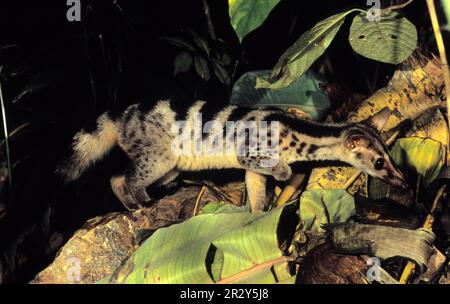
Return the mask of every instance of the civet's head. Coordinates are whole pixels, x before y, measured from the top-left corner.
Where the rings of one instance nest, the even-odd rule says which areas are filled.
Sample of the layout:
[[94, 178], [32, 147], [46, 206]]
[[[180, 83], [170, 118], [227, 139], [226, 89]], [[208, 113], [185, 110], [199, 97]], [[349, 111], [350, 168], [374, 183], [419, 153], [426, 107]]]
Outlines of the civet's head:
[[409, 187], [406, 182], [404, 176], [394, 162], [390, 154], [388, 149], [380, 135], [381, 131], [387, 122], [391, 112], [388, 108], [384, 108], [370, 118], [349, 128], [345, 134], [344, 145], [344, 150], [347, 154], [346, 156], [347, 162], [374, 177], [379, 178], [394, 186], [405, 188]]

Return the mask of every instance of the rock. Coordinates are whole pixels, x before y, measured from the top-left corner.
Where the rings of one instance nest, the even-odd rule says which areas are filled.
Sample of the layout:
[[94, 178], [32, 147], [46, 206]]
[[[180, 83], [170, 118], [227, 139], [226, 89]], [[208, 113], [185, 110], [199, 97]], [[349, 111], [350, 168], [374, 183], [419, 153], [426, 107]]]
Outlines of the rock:
[[[62, 247], [51, 265], [37, 275], [30, 283], [37, 284], [62, 283], [94, 283], [113, 273], [119, 265], [131, 255], [139, 245], [139, 236], [142, 236], [142, 231], [151, 231], [186, 219], [192, 216], [197, 198], [201, 188], [197, 186], [192, 186], [185, 188], [181, 188], [174, 194], [160, 200], [150, 207], [130, 212], [112, 213], [96, 217], [87, 221], [83, 227], [74, 233], [73, 237]], [[207, 188], [197, 208], [199, 209], [207, 203], [220, 200], [217, 189]]]

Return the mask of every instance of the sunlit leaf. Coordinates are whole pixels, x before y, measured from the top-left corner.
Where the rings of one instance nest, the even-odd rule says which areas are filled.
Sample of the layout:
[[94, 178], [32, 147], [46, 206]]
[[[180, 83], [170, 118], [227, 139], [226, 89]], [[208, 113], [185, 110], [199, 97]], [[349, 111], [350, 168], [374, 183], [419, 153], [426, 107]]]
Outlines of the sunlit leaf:
[[414, 171], [423, 176], [425, 185], [430, 184], [439, 174], [445, 163], [445, 147], [439, 142], [430, 139], [416, 138], [402, 138], [396, 141], [391, 151], [393, 158], [400, 167], [413, 169]]
[[417, 43], [417, 31], [415, 26], [405, 18], [394, 11], [386, 15], [382, 15], [380, 21], [370, 21], [366, 18], [366, 14], [360, 14], [354, 17], [352, 24], [350, 28], [349, 41], [354, 51], [365, 57], [382, 62], [396, 64], [400, 63], [410, 56], [416, 47]]
[[349, 116], [349, 120], [353, 122], [361, 121], [369, 117], [383, 108], [388, 107], [394, 113], [392, 114], [383, 130], [389, 130], [397, 126], [401, 122], [406, 120], [415, 118], [431, 108], [445, 104], [442, 99], [438, 97], [442, 94], [442, 88], [444, 84], [440, 62], [434, 58], [428, 58], [419, 55], [415, 58], [408, 59], [401, 68], [397, 69], [388, 84], [384, 87], [375, 92], [372, 96], [367, 99]]
[[122, 265], [110, 279], [109, 283], [212, 283], [219, 280], [230, 283], [275, 283], [281, 280], [285, 281], [292, 276], [287, 266], [289, 259], [284, 255], [279, 243], [290, 235], [279, 235], [279, 224], [287, 225], [283, 231], [291, 231], [287, 234], [294, 233], [298, 221], [287, 221], [298, 211], [295, 205], [289, 204], [266, 213], [249, 213], [247, 208], [237, 207], [229, 204], [219, 207], [216, 203], [209, 212], [198, 215], [182, 223], [159, 229], [139, 247], [137, 251]]
[[235, 30], [238, 37], [241, 42], [246, 35], [261, 25], [275, 6], [277, 5], [280, 0], [266, 0], [262, 1], [254, 0], [229, 0], [229, 13], [232, 25]]
[[303, 74], [325, 51], [332, 41], [344, 22], [346, 16], [352, 12], [357, 11], [354, 9], [338, 14], [334, 15], [323, 20], [318, 23], [312, 28], [300, 36], [300, 38], [279, 58], [278, 62], [273, 69], [270, 77], [259, 77], [256, 84], [256, 88], [268, 88], [277, 89], [286, 87]]

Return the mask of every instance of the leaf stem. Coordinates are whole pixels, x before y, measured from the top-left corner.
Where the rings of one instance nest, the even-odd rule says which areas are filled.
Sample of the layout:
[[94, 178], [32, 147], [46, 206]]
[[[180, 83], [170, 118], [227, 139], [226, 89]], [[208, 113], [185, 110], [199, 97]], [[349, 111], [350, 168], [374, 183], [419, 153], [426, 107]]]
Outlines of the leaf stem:
[[382, 10], [383, 11], [385, 12], [390, 11], [401, 9], [405, 7], [413, 2], [413, 0], [409, 0], [401, 4], [395, 5], [390, 6]]
[[305, 175], [303, 174], [294, 174], [290, 180], [288, 185], [285, 186], [280, 194], [277, 198], [274, 204], [276, 208], [277, 207], [284, 205], [292, 196], [299, 187], [301, 186], [305, 179]]
[[229, 284], [234, 282], [238, 280], [253, 274], [264, 269], [271, 267], [276, 264], [292, 261], [294, 260], [294, 258], [287, 256], [282, 256], [277, 258], [276, 258], [251, 267], [240, 272], [223, 279], [220, 280], [215, 283], [220, 284]]
[[[432, 207], [424, 222], [422, 226], [422, 228], [428, 230], [432, 230], [432, 228], [434, 220], [434, 214], [441, 199], [444, 193], [446, 187], [445, 183], [437, 192], [437, 193], [433, 202]], [[408, 262], [403, 271], [399, 281], [402, 284], [406, 284], [411, 276], [417, 265], [413, 262], [409, 261]]]
[[205, 192], [208, 189], [204, 186], [203, 185], [199, 193], [194, 206], [193, 216], [196, 216], [198, 212], [198, 208], [199, 204], [201, 201]]
[[[445, 85], [446, 92], [447, 110], [447, 121], [450, 122], [450, 72], [446, 55], [445, 45], [443, 40], [435, 7], [433, 0], [426, 0], [429, 13], [434, 33], [437, 45], [439, 52], [441, 63], [441, 68], [443, 73]], [[450, 166], [450, 132], [448, 132], [449, 140], [449, 144], [447, 144], [447, 166]]]
[[206, 19], [208, 31], [209, 34], [211, 39], [214, 41], [217, 39], [216, 33], [213, 25], [209, 6], [207, 0], [202, 0], [204, 12]]

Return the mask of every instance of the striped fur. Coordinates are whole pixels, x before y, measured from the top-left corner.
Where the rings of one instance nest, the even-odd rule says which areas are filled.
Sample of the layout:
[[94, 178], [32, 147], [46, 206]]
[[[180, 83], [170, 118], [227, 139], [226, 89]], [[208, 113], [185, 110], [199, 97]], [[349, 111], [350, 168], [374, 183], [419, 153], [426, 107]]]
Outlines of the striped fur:
[[[237, 168], [247, 170], [246, 181], [252, 211], [265, 209], [265, 195], [260, 191], [252, 191], [252, 186], [260, 189], [267, 175], [279, 180], [288, 180], [292, 173], [290, 164], [301, 161], [334, 160], [346, 162], [374, 176], [400, 186], [404, 186], [404, 178], [393, 163], [388, 151], [376, 129], [384, 126], [389, 116], [386, 111], [363, 124], [323, 124], [304, 120], [276, 109], [251, 109], [228, 105], [215, 113], [210, 110], [210, 105], [203, 101], [196, 101], [183, 108], [184, 113], [180, 113], [180, 105], [170, 100], [164, 100], [156, 103], [153, 107], [146, 109], [139, 105], [132, 105], [114, 119], [107, 112], [97, 119], [97, 128], [92, 132], [81, 131], [73, 138], [73, 153], [69, 160], [61, 166], [59, 170], [67, 182], [76, 179], [90, 166], [96, 161], [100, 159], [116, 144], [129, 156], [133, 163], [126, 174], [113, 177], [110, 182], [114, 192], [127, 208], [132, 209], [139, 207], [150, 200], [144, 188], [152, 184], [166, 184], [177, 176], [180, 171], [193, 171], [210, 169]], [[240, 148], [250, 151], [251, 142], [234, 143], [231, 150], [222, 155], [206, 155], [205, 144], [218, 143], [216, 147], [225, 147], [227, 140], [245, 136], [247, 142], [251, 137], [247, 131], [238, 134], [237, 130], [227, 133], [230, 121], [240, 121], [258, 124], [262, 121], [278, 122], [280, 127], [275, 137], [269, 131], [266, 141], [270, 143], [272, 138], [276, 138], [279, 148], [276, 164], [267, 168], [261, 164], [271, 156], [261, 150], [239, 154]], [[179, 119], [185, 120], [185, 124], [181, 129], [182, 136], [192, 137], [192, 128], [196, 125], [200, 126], [198, 141], [203, 144], [201, 150], [196, 150], [195, 140], [178, 142], [173, 127]], [[203, 133], [201, 128], [212, 119], [217, 130], [225, 136], [223, 142], [217, 141], [213, 134]], [[382, 157], [386, 165], [380, 170], [374, 170], [374, 163]], [[176, 145], [186, 149], [187, 153], [179, 155], [173, 151]], [[207, 112], [200, 122], [199, 113]]]

